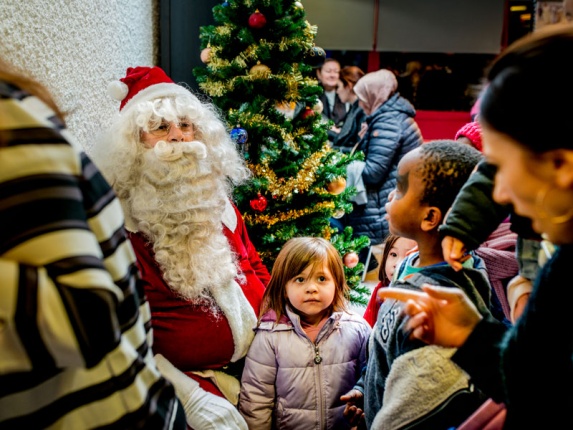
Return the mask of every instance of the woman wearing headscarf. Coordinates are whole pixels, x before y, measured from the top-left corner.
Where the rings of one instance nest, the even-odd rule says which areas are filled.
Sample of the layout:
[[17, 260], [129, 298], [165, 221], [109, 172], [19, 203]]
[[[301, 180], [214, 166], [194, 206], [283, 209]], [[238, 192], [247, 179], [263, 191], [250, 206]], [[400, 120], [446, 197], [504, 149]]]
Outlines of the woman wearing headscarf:
[[[395, 187], [397, 164], [405, 154], [423, 143], [423, 138], [419, 128], [414, 119], [415, 109], [411, 103], [399, 94], [397, 80], [394, 73], [386, 69], [382, 69], [375, 72], [368, 73], [358, 81], [354, 87], [354, 91], [358, 97], [360, 106], [366, 114], [366, 128], [356, 150], [365, 153], [365, 160], [362, 178], [366, 191], [368, 201], [364, 204], [354, 204], [354, 210], [347, 215], [346, 224], [351, 226], [355, 235], [369, 237], [372, 245], [380, 245], [389, 232], [385, 217], [386, 211], [385, 206], [389, 192]], [[365, 263], [368, 253], [368, 248], [360, 256], [360, 261]]]

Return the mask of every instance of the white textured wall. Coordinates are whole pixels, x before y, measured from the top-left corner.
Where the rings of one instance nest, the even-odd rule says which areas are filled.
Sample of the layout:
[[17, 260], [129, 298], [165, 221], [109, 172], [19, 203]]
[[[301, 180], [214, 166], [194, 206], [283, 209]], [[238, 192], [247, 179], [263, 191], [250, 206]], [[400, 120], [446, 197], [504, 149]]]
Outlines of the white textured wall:
[[156, 64], [159, 40], [158, 23], [159, 0], [0, 0], [0, 56], [20, 68], [29, 71], [31, 75], [48, 87], [61, 109], [67, 112], [66, 121], [71, 132], [77, 140], [88, 152], [102, 127], [107, 128], [120, 103], [107, 96], [107, 86], [110, 81], [124, 76], [126, 68], [131, 66]]

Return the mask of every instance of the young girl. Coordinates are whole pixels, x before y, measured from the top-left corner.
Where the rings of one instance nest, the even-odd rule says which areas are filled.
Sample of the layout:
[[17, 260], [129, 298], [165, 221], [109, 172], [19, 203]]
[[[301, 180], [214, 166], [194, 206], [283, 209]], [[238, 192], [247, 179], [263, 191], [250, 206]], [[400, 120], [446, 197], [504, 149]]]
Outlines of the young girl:
[[417, 246], [416, 241], [396, 235], [389, 234], [386, 238], [384, 242], [383, 252], [379, 272], [379, 282], [373, 290], [364, 314], [364, 319], [373, 327], [376, 321], [380, 303], [377, 298], [378, 291], [383, 287], [388, 287], [392, 281], [395, 270], [405, 258], [408, 252]]
[[359, 378], [366, 359], [367, 343], [371, 328], [361, 316], [346, 312], [347, 287], [342, 261], [336, 249], [325, 239], [313, 237], [300, 237], [288, 240], [274, 263], [270, 281], [264, 293], [261, 314], [254, 339], [247, 355], [241, 383], [239, 409], [251, 429], [343, 429], [352, 427], [342, 415], [346, 405], [339, 398], [351, 389]]

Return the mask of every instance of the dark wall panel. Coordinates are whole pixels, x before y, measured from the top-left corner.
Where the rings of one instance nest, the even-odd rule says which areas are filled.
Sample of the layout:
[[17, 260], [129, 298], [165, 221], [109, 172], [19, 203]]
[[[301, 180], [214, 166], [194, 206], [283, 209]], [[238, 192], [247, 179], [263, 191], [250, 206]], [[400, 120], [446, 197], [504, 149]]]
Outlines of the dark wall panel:
[[200, 50], [199, 28], [204, 25], [214, 24], [212, 8], [222, 2], [215, 0], [160, 0], [160, 57], [159, 64], [175, 82], [184, 82], [197, 90], [197, 85], [192, 72], [194, 67], [203, 65], [200, 59]]
[[[376, 51], [463, 53], [495, 54], [500, 52], [502, 37], [504, 6], [504, 0], [379, 0]], [[301, 0], [307, 13], [308, 22], [318, 27], [316, 43], [325, 49], [340, 50], [370, 51], [374, 45], [374, 12], [375, 0]]]

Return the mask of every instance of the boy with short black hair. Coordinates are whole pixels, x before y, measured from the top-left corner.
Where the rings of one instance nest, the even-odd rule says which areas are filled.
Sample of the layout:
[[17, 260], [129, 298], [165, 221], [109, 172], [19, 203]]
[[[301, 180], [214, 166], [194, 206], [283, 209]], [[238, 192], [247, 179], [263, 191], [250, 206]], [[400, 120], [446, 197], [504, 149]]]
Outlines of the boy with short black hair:
[[[465, 373], [449, 360], [455, 349], [430, 346], [416, 339], [410, 339], [410, 333], [405, 330], [407, 318], [402, 311], [405, 303], [386, 299], [381, 305], [369, 344], [369, 359], [363, 377], [355, 389], [364, 391], [364, 409], [366, 424], [369, 429], [393, 428], [442, 429], [456, 427], [484, 401], [485, 397], [475, 389]], [[482, 157], [481, 153], [473, 147], [451, 140], [440, 140], [427, 143], [407, 153], [398, 164], [396, 188], [390, 193], [386, 207], [390, 233], [417, 241], [418, 251], [408, 255], [395, 274], [391, 285], [418, 290], [423, 283], [461, 288], [469, 295], [483, 314], [489, 313], [491, 292], [485, 267], [477, 255], [469, 255], [461, 271], [456, 272], [443, 260], [440, 234], [438, 230], [458, 192]], [[359, 397], [354, 390], [341, 399], [350, 401]]]

